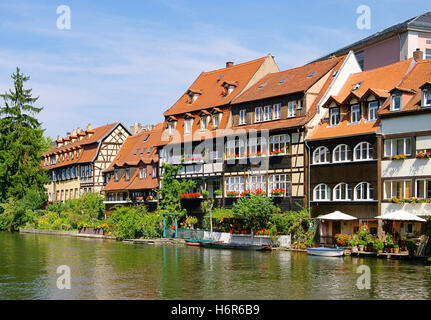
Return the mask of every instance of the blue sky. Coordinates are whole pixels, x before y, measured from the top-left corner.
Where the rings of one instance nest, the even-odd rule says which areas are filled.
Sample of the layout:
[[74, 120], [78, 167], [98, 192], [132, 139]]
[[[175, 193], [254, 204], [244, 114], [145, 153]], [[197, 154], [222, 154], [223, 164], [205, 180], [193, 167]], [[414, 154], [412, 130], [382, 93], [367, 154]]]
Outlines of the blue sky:
[[[238, 63], [272, 54], [281, 70], [301, 65], [380, 30], [431, 9], [430, 1], [412, 1], [392, 0], [366, 1], [341, 0], [313, 1], [189, 1], [161, 0], [135, 1], [79, 1], [1, 1], [0, 8], [0, 92], [12, 87], [10, 76], [17, 66], [32, 79], [27, 83], [40, 98], [37, 105], [45, 107], [39, 116], [48, 135], [54, 137], [90, 123], [94, 127], [119, 120], [128, 126], [136, 122], [155, 124], [163, 120], [162, 113], [175, 102], [201, 72], [224, 67], [226, 60]], [[371, 30], [360, 30], [356, 28], [357, 7], [363, 4], [371, 7]], [[71, 8], [71, 30], [59, 30], [56, 25], [58, 6], [65, 4]]]

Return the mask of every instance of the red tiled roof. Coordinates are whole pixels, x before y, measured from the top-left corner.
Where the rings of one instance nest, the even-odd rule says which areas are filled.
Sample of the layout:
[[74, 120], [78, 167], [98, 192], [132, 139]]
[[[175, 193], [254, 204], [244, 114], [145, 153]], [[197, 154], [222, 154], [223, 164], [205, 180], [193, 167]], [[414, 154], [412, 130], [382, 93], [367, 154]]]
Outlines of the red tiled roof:
[[[377, 90], [379, 94], [384, 94], [384, 96], [389, 96], [384, 92], [388, 91], [399, 84], [411, 65], [413, 58], [411, 58], [406, 60], [382, 67], [362, 72], [351, 74], [336, 97], [333, 97], [338, 101], [345, 102], [349, 95], [353, 93], [360, 98], [370, 89]], [[358, 89], [354, 91], [352, 91], [355, 85], [361, 83]], [[324, 105], [328, 106], [328, 102]]]
[[[153, 162], [158, 162], [158, 157], [157, 150], [155, 146], [159, 143], [161, 134], [163, 127], [163, 123], [158, 123], [152, 130], [148, 131], [143, 131], [136, 135], [130, 136], [128, 137], [122, 146], [116, 157], [105, 171], [111, 171], [115, 166], [120, 167], [127, 165], [132, 166], [136, 166], [140, 161], [147, 164]], [[150, 153], [148, 154], [151, 147], [153, 147]], [[144, 148], [145, 148], [145, 152], [141, 153]]]
[[425, 84], [431, 82], [431, 61], [430, 59], [417, 62], [399, 86], [404, 89], [404, 95], [409, 98], [404, 101], [402, 106], [401, 111], [393, 112], [390, 111], [390, 99], [387, 99], [380, 109], [378, 113], [379, 116], [394, 115], [398, 114], [402, 115], [409, 112], [413, 112], [420, 111], [425, 109], [421, 108], [422, 92], [421, 87]]
[[251, 101], [263, 99], [271, 97], [285, 95], [299, 92], [303, 92], [307, 90], [325, 75], [341, 61], [344, 61], [345, 56], [335, 58], [321, 61], [295, 68], [275, 73], [270, 73], [248, 89], [237, 98], [233, 99], [232, 104], [236, 104]]
[[[50, 155], [65, 154], [65, 160], [57, 162], [55, 165], [51, 165], [44, 167], [50, 169], [61, 167], [74, 164], [90, 162], [92, 161], [96, 154], [98, 149], [98, 145], [101, 139], [120, 123], [116, 122], [114, 123], [98, 127], [91, 130], [93, 132], [91, 137], [87, 135], [87, 136], [78, 141], [73, 142], [59, 147], [55, 146], [48, 151], [43, 154], [42, 157], [49, 157]], [[70, 152], [74, 150], [79, 150], [78, 156], [74, 156], [73, 160]], [[86, 133], [80, 133], [78, 135], [82, 136]], [[67, 136], [65, 140], [70, 139]], [[61, 140], [64, 141], [65, 137]], [[69, 156], [69, 159], [66, 157]]]
[[126, 182], [124, 173], [121, 178], [117, 181], [112, 177], [107, 184], [103, 189], [103, 191], [110, 191], [131, 190], [154, 189], [159, 188], [158, 178], [153, 178], [151, 175], [147, 173], [147, 177], [144, 179], [139, 179], [139, 170], [136, 170], [132, 177]]
[[[173, 106], [164, 113], [164, 116], [168, 116], [180, 114], [229, 104], [246, 86], [266, 59], [266, 56], [258, 59], [236, 65], [230, 67], [207, 72], [202, 72], [190, 87]], [[220, 94], [223, 89], [222, 85], [225, 83], [233, 83], [237, 85], [235, 89], [228, 96], [224, 97]], [[201, 93], [197, 99], [192, 104], [188, 103], [188, 93], [189, 91]]]

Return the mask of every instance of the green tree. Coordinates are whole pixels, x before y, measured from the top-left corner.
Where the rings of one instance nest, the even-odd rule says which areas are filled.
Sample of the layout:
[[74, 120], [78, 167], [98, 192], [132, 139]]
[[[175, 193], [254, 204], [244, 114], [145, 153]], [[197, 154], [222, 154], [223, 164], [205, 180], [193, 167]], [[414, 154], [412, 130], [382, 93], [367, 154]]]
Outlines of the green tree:
[[33, 105], [38, 99], [38, 97], [32, 97], [32, 89], [24, 89], [24, 83], [29, 80], [29, 76], [24, 76], [17, 67], [16, 72], [12, 76], [14, 83], [14, 88], [9, 90], [0, 96], [3, 100], [3, 105], [0, 105], [0, 202], [4, 202], [9, 198], [21, 199], [30, 190], [38, 191], [41, 195], [45, 195], [44, 185], [50, 181], [47, 172], [41, 165], [41, 155], [46, 150], [48, 141], [43, 135], [43, 131], [39, 122], [35, 116], [43, 109]]
[[180, 196], [184, 193], [195, 187], [196, 183], [192, 180], [186, 179], [176, 179], [175, 177], [180, 169], [182, 168], [182, 165], [173, 165], [166, 163], [162, 165], [163, 171], [163, 176], [161, 182], [162, 187], [159, 192], [162, 198], [160, 202], [159, 210], [162, 212], [166, 212], [179, 213], [182, 217], [187, 211], [181, 207], [181, 200]]
[[246, 227], [256, 231], [263, 229], [268, 227], [268, 224], [272, 215], [277, 212], [277, 209], [272, 202], [271, 198], [252, 194], [249, 196], [241, 198], [233, 205], [232, 209], [234, 216], [238, 217], [242, 217], [246, 218]]

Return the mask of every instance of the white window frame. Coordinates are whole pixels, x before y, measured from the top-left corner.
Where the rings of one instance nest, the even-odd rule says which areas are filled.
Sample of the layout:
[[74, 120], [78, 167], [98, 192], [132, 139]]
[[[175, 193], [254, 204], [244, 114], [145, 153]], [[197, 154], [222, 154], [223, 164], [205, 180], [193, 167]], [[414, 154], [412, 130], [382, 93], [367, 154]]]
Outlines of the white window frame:
[[[384, 181], [384, 186], [383, 184], [384, 190], [384, 199], [389, 200], [390, 200], [394, 197], [399, 197], [394, 192], [394, 183], [403, 183], [403, 195], [400, 196], [405, 199], [406, 198], [410, 197], [412, 194], [412, 184], [410, 179], [406, 179], [404, 180], [398, 179], [400, 180], [388, 180]], [[408, 196], [407, 191], [407, 185], [410, 181], [410, 193]], [[390, 185], [390, 194], [388, 194], [387, 185]]]
[[216, 129], [219, 127], [220, 123], [220, 113], [215, 113], [215, 115], [214, 113], [212, 117], [213, 119], [213, 128]]
[[425, 89], [423, 90], [422, 99], [422, 107], [431, 107], [431, 89]]
[[266, 140], [264, 137], [256, 137], [252, 138], [249, 138], [247, 145], [248, 153], [252, 154], [256, 154], [259, 150], [260, 151], [262, 156], [266, 156], [268, 151], [268, 148]]
[[[356, 161], [360, 161], [373, 160], [373, 156], [372, 153], [373, 149], [371, 143], [363, 141], [363, 142], [358, 143], [354, 148], [353, 153], [353, 160]], [[360, 157], [357, 157], [357, 151], [359, 150]]]
[[283, 152], [280, 152], [278, 155], [291, 153], [290, 152], [290, 148], [291, 148], [290, 144], [291, 142], [289, 134], [283, 134], [279, 135], [276, 135], [270, 136], [270, 147], [269, 149], [270, 153], [278, 149], [279, 150], [283, 150]]
[[[393, 111], [399, 111], [401, 110], [402, 102], [402, 97], [401, 93], [391, 94], [390, 106], [390, 110]], [[399, 98], [399, 105], [400, 106], [396, 107], [396, 99]]]
[[193, 118], [187, 118], [186, 120], [185, 118], [184, 125], [184, 133], [187, 134], [191, 133], [192, 131], [193, 122]]
[[281, 105], [279, 102], [278, 104], [274, 104], [273, 107], [273, 120], [276, 120], [281, 118]]
[[207, 121], [207, 116], [202, 116], [200, 119], [200, 131], [206, 131], [207, 129], [208, 122]]
[[[385, 139], [384, 142], [384, 156], [387, 157], [402, 154], [409, 156], [412, 154], [412, 147], [413, 149], [412, 142], [413, 142], [411, 137], [407, 137], [405, 138], [401, 138]], [[399, 140], [403, 140], [403, 151], [401, 152], [395, 153], [393, 149], [397, 149], [398, 142]], [[406, 150], [408, 145], [407, 141], [410, 141], [410, 150]]]
[[296, 117], [296, 110], [297, 108], [296, 101], [289, 101], [288, 104], [288, 118]]
[[361, 119], [361, 106], [360, 104], [356, 104], [351, 106], [351, 123], [359, 123]]
[[262, 189], [265, 192], [267, 192], [267, 186], [266, 175], [262, 174], [263, 175], [248, 175], [246, 178], [246, 190], [251, 190], [252, 192], [258, 189]]
[[[361, 182], [356, 185], [353, 193], [355, 202], [356, 201], [370, 201], [374, 200], [374, 189], [372, 185], [370, 183], [366, 182]], [[362, 195], [366, 194], [366, 197], [364, 198], [363, 199]], [[358, 197], [358, 190], [361, 197]], [[364, 189], [365, 187], [365, 191]]]
[[270, 121], [272, 118], [272, 109], [270, 105], [266, 106], [264, 106], [263, 121]]
[[270, 174], [268, 177], [268, 195], [270, 195], [272, 191], [272, 190], [279, 189], [284, 189], [285, 191], [286, 192], [282, 195], [286, 197], [291, 197], [291, 179], [289, 174]]
[[341, 119], [340, 118], [340, 109], [339, 107], [335, 107], [330, 109], [330, 126], [335, 126], [339, 124]]
[[431, 49], [427, 48], [425, 50], [425, 57], [426, 61], [427, 59], [431, 59]]
[[173, 136], [174, 134], [175, 126], [175, 122], [168, 122], [168, 132], [169, 136]]
[[[351, 187], [346, 183], [343, 182], [338, 184], [334, 187], [333, 194], [333, 200], [336, 201], [351, 201], [352, 197], [351, 195], [352, 191]], [[343, 191], [344, 193], [344, 198], [343, 195]]]
[[231, 191], [235, 191], [240, 193], [239, 194], [244, 191], [244, 177], [242, 176], [232, 176], [230, 177], [226, 177], [225, 180], [225, 196], [227, 196], [227, 193]]
[[[313, 189], [313, 200], [316, 201], [331, 201], [331, 191], [328, 185], [322, 183], [318, 185]], [[321, 196], [324, 192], [324, 198], [321, 197]]]
[[239, 112], [239, 124], [242, 125], [246, 124], [246, 109], [241, 109]]
[[[348, 145], [344, 144], [339, 144], [341, 145], [337, 145], [335, 149], [333, 151], [333, 157], [332, 159], [333, 163], [348, 162], [352, 160], [350, 160], [349, 151], [350, 149]], [[337, 157], [338, 155], [339, 159], [337, 161]]]
[[[376, 121], [377, 119], [377, 113], [379, 106], [379, 102], [377, 101], [370, 101], [368, 104], [368, 121]], [[373, 112], [371, 111], [374, 110]]]
[[[425, 199], [430, 199], [431, 197], [431, 190], [427, 190], [430, 189], [431, 189], [431, 179], [417, 179], [415, 182], [415, 194], [416, 198]], [[423, 191], [424, 193], [422, 197], [419, 193], [419, 184], [423, 184]]]
[[[226, 141], [225, 150], [225, 158], [226, 160], [245, 157], [245, 155], [247, 148], [247, 142], [242, 139], [238, 139], [232, 140], [234, 139], [230, 139]], [[238, 157], [229, 157], [229, 155], [233, 155], [231, 154], [238, 155]]]
[[256, 107], [255, 110], [255, 123], [262, 122], [262, 107]]
[[142, 179], [146, 179], [147, 175], [146, 169], [144, 166], [143, 168], [139, 168], [139, 178]]
[[[328, 148], [324, 146], [319, 146], [313, 153], [313, 164], [325, 164], [330, 163], [329, 158], [330, 152]], [[322, 162], [322, 158], [323, 156], [323, 160]], [[315, 160], [318, 159], [318, 161]]]

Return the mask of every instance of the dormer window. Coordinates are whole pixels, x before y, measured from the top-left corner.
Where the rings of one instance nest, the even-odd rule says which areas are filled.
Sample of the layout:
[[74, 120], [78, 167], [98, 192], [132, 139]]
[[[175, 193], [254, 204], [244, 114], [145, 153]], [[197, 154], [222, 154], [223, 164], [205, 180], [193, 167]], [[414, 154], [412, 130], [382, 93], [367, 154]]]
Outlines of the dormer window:
[[377, 101], [373, 101], [368, 103], [368, 121], [376, 121], [377, 119], [378, 103]]
[[172, 136], [174, 133], [174, 124], [175, 123], [172, 122], [168, 123], [168, 126], [169, 136]]
[[218, 113], [214, 113], [213, 116], [213, 129], [217, 129], [219, 127], [220, 121], [220, 115], [222, 114]]
[[193, 118], [186, 118], [184, 124], [184, 133], [186, 134], [191, 133], [192, 130]]
[[231, 83], [224, 82], [222, 86], [222, 89], [221, 96], [225, 97], [232, 93], [236, 87], [236, 85]]
[[340, 121], [340, 108], [338, 107], [334, 108], [331, 108], [330, 111], [330, 125], [333, 126], [337, 126]]
[[358, 123], [360, 121], [361, 117], [361, 108], [359, 104], [355, 105], [352, 105], [351, 108], [351, 123]]
[[188, 93], [188, 103], [191, 104], [199, 97], [201, 93], [197, 92], [196, 92], [189, 90]]
[[393, 111], [400, 111], [401, 109], [401, 93], [399, 92], [392, 94], [391, 99], [390, 110]]
[[200, 121], [200, 131], [203, 131], [207, 130], [207, 116], [205, 115], [203, 116], [201, 116]]
[[431, 107], [431, 85], [430, 88], [426, 89], [423, 89], [422, 100], [422, 106], [425, 107]]

